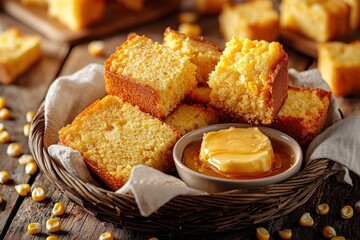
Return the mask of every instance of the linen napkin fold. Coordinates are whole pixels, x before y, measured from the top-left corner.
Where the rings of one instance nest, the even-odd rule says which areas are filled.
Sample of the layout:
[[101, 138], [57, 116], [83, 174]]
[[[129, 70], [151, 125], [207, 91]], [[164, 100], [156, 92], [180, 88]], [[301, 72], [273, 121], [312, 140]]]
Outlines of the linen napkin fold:
[[[64, 126], [72, 122], [75, 117], [87, 107], [95, 101], [105, 96], [105, 85], [103, 77], [103, 66], [99, 64], [91, 64], [71, 75], [61, 77], [55, 80], [49, 89], [45, 101], [45, 123], [44, 142], [50, 155], [70, 173], [78, 178], [82, 181], [88, 183], [96, 184], [84, 163], [79, 152], [58, 144], [58, 131]], [[199, 195], [207, 193], [187, 187], [186, 184], [179, 179], [148, 167], [140, 165], [133, 168], [129, 180], [123, 187], [116, 192], [118, 194], [133, 194], [140, 211], [143, 216], [148, 216], [173, 198], [179, 195]], [[358, 118], [350, 118], [348, 121], [342, 120], [338, 124], [332, 125], [341, 119], [335, 98], [333, 97], [330, 107], [327, 122], [327, 126], [334, 125], [325, 130], [323, 134], [319, 135], [310, 146], [308, 153], [307, 161], [311, 161], [321, 158], [329, 158], [343, 164], [351, 169], [355, 168], [355, 172], [359, 174], [359, 167], [355, 157], [357, 152], [352, 154], [342, 155], [346, 158], [340, 158], [334, 159], [336, 149], [342, 148], [343, 152], [350, 152], [358, 146], [359, 142], [359, 138], [355, 134], [360, 124]], [[289, 72], [289, 83], [295, 85], [305, 87], [319, 87], [326, 90], [330, 90], [328, 86], [322, 80], [320, 74], [317, 70], [312, 70], [300, 73], [292, 69]], [[333, 150], [329, 155], [328, 152], [329, 147]], [[352, 133], [352, 139], [347, 136]], [[346, 145], [337, 145], [338, 142]], [[342, 130], [344, 127], [346, 131]]]

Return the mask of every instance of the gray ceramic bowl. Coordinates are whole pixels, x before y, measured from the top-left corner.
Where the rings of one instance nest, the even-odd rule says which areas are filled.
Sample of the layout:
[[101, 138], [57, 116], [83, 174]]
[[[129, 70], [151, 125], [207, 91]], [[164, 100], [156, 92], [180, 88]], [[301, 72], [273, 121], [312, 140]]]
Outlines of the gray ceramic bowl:
[[303, 156], [302, 151], [298, 143], [293, 138], [282, 132], [271, 128], [259, 126], [258, 128], [266, 135], [270, 138], [277, 140], [286, 144], [294, 151], [294, 164], [287, 170], [276, 175], [257, 179], [241, 180], [225, 179], [206, 175], [192, 170], [185, 166], [182, 161], [184, 149], [191, 143], [195, 142], [202, 139], [204, 133], [226, 129], [233, 127], [242, 128], [249, 127], [252, 125], [237, 123], [226, 123], [224, 124], [220, 124], [212, 125], [195, 130], [183, 136], [176, 144], [173, 151], [173, 155], [177, 171], [181, 179], [190, 187], [211, 193], [220, 192], [237, 189], [259, 188], [271, 184], [277, 183], [289, 178], [295, 174], [300, 170]]

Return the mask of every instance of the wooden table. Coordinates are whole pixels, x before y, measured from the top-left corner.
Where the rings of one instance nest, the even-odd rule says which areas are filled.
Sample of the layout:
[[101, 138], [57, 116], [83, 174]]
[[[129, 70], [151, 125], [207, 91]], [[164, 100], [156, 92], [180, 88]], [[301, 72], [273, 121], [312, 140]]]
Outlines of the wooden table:
[[[25, 174], [24, 167], [19, 165], [16, 158], [9, 157], [6, 153], [7, 144], [0, 144], [0, 170], [8, 170], [11, 175], [11, 180], [7, 183], [0, 186], [0, 193], [5, 201], [0, 206], [0, 239], [16, 240], [21, 239], [45, 239], [47, 234], [30, 235], [26, 229], [28, 223], [35, 221], [43, 223], [50, 217], [53, 204], [60, 201], [66, 205], [66, 215], [61, 217], [62, 231], [56, 234], [61, 239], [97, 239], [100, 234], [105, 231], [112, 231], [117, 239], [148, 239], [152, 237], [163, 239], [255, 239], [255, 226], [239, 231], [224, 233], [211, 233], [198, 236], [187, 236], [164, 234], [155, 235], [131, 231], [115, 227], [111, 224], [98, 221], [95, 217], [83, 211], [81, 207], [71, 202], [52, 184], [48, 180], [42, 172], [29, 176]], [[114, 52], [116, 46], [121, 44], [126, 38], [129, 32], [135, 32], [143, 34], [156, 41], [162, 41], [163, 30], [168, 26], [177, 27], [177, 13], [160, 20], [114, 34], [103, 39], [106, 45], [106, 56], [98, 58], [91, 56], [87, 50], [88, 43], [74, 45], [52, 42], [45, 39], [43, 43], [44, 53], [42, 60], [13, 84], [8, 86], [0, 85], [0, 96], [5, 96], [12, 115], [11, 119], [3, 122], [12, 135], [12, 141], [18, 142], [22, 145], [24, 153], [29, 153], [27, 139], [23, 134], [22, 128], [25, 123], [25, 113], [30, 110], [35, 111], [44, 98], [48, 88], [55, 78], [62, 75], [70, 74], [90, 63], [96, 62], [102, 64], [108, 55]], [[293, 239], [322, 239], [322, 228], [327, 225], [333, 226], [338, 233], [349, 239], [360, 239], [360, 213], [355, 212], [354, 217], [346, 221], [339, 216], [339, 209], [346, 204], [353, 205], [360, 199], [360, 178], [353, 175], [354, 187], [336, 181], [333, 176], [320, 186], [312, 198], [305, 204], [290, 214], [261, 225], [269, 230], [273, 239], [279, 239], [277, 233], [280, 229], [291, 228], [293, 232]], [[289, 58], [289, 67], [300, 71], [316, 67], [316, 60], [299, 53], [285, 45]], [[41, 186], [46, 190], [47, 198], [41, 202], [35, 202], [29, 197], [20, 197], [13, 187], [20, 183], [29, 183], [32, 187]], [[224, 47], [224, 42], [218, 31], [218, 24], [216, 18], [207, 17], [199, 20], [206, 38]], [[338, 98], [341, 109], [345, 116], [360, 115], [360, 97], [350, 97], [348, 98]], [[35, 33], [31, 29], [0, 11], [0, 26], [3, 30], [11, 26], [16, 26], [26, 33]], [[310, 228], [301, 227], [297, 221], [304, 212], [310, 212], [314, 217], [316, 224]], [[315, 207], [322, 202], [330, 204], [330, 213], [325, 216], [320, 216], [315, 213]]]

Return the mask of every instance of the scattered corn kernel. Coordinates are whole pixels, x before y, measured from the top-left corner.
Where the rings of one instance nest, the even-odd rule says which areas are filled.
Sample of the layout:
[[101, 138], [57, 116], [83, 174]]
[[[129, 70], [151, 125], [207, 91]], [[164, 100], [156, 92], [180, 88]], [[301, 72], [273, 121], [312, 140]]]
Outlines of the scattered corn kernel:
[[31, 162], [35, 162], [35, 161], [32, 155], [27, 154], [23, 154], [18, 160], [18, 163], [21, 165], [25, 165]]
[[44, 189], [40, 187], [36, 188], [32, 191], [32, 199], [37, 202], [42, 201], [46, 198], [46, 195]]
[[301, 226], [310, 227], [314, 225], [314, 221], [310, 214], [310, 213], [307, 212], [303, 214], [300, 219], [299, 222]]
[[0, 97], [0, 109], [4, 108], [6, 106], [7, 102], [5, 97], [1, 96]]
[[5, 108], [0, 109], [0, 119], [4, 120], [8, 120], [10, 117], [10, 111], [9, 109], [4, 107]]
[[51, 233], [56, 232], [61, 230], [61, 223], [59, 219], [55, 218], [51, 218], [46, 221], [46, 229]]
[[102, 233], [99, 238], [99, 240], [113, 240], [114, 238], [113, 233], [108, 231], [103, 233]]
[[179, 23], [183, 24], [181, 23], [193, 23], [197, 22], [198, 18], [198, 14], [194, 12], [183, 12], [179, 14], [179, 19], [178, 17]]
[[0, 132], [1, 132], [5, 130], [5, 126], [4, 123], [0, 123]]
[[20, 184], [15, 186], [15, 188], [19, 195], [24, 196], [25, 196], [29, 193], [31, 189], [29, 184], [25, 183], [24, 184]]
[[31, 175], [35, 174], [37, 172], [38, 168], [37, 164], [34, 162], [30, 162], [26, 164], [25, 169], [26, 174]]
[[58, 237], [53, 235], [49, 236], [45, 239], [48, 240], [58, 240]]
[[5, 171], [0, 171], [0, 184], [4, 184], [5, 183], [9, 180], [10, 176], [10, 174], [8, 172], [8, 171], [3, 170]]
[[326, 238], [331, 238], [336, 236], [337, 235], [335, 229], [333, 227], [329, 226], [325, 226], [323, 229], [323, 236]]
[[332, 237], [331, 240], [346, 240], [346, 238], [342, 236], [334, 236], [336, 237]]
[[35, 113], [32, 111], [30, 111], [26, 113], [26, 121], [29, 123], [31, 123], [35, 116]]
[[41, 224], [37, 222], [31, 222], [33, 223], [29, 223], [27, 229], [30, 234], [36, 234], [41, 232], [42, 228]]
[[22, 149], [20, 144], [18, 143], [10, 143], [8, 146], [7, 150], [7, 154], [12, 157], [17, 157], [21, 155]]
[[355, 207], [356, 209], [360, 214], [360, 199], [359, 201], [355, 203]]
[[349, 205], [345, 205], [342, 209], [341, 207], [340, 213], [341, 217], [345, 219], [350, 219], [353, 215], [353, 208]]
[[23, 129], [23, 133], [27, 138], [29, 136], [30, 132], [31, 125], [28, 123], [24, 125]]
[[283, 229], [285, 230], [280, 230], [279, 233], [279, 237], [282, 239], [291, 239], [292, 235], [292, 230], [290, 229]]
[[93, 41], [89, 43], [88, 47], [88, 51], [91, 55], [96, 56], [103, 56], [105, 53], [105, 45], [103, 41]]
[[270, 235], [269, 233], [266, 229], [262, 227], [258, 227], [257, 229], [256, 227], [256, 236], [258, 240], [266, 240], [270, 239]]
[[63, 204], [64, 203], [58, 202], [56, 203], [55, 204], [52, 210], [52, 214], [55, 216], [59, 216], [64, 214], [65, 210], [65, 208]]
[[180, 33], [190, 35], [197, 36], [201, 35], [201, 27], [197, 24], [183, 23], [179, 25], [178, 30]]
[[5, 143], [10, 141], [10, 134], [9, 132], [4, 130], [5, 131], [0, 132], [0, 143]]
[[318, 205], [316, 209], [316, 212], [321, 215], [325, 215], [328, 214], [329, 210], [329, 208], [328, 204], [324, 203], [319, 205]]

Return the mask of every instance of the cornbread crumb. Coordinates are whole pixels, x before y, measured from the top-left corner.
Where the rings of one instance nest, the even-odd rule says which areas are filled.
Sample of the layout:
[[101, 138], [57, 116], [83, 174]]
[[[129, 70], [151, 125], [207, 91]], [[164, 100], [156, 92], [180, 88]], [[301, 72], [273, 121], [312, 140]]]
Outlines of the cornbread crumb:
[[230, 0], [195, 0], [195, 7], [198, 12], [204, 15], [208, 15], [219, 14], [221, 11], [222, 7], [226, 4], [230, 2]]
[[349, 43], [349, 44], [338, 42], [324, 43], [319, 45], [318, 52], [318, 67], [324, 80], [327, 82], [336, 96], [343, 96], [352, 94], [360, 92], [360, 41]]
[[303, 150], [306, 150], [310, 143], [317, 135], [321, 133], [324, 127], [331, 98], [331, 93], [321, 89], [313, 88], [301, 88], [289, 85], [288, 92], [288, 96], [275, 121], [271, 126], [292, 136], [299, 143]]
[[279, 15], [275, 10], [270, 0], [254, 0], [236, 4], [226, 4], [223, 9], [219, 17], [219, 22], [220, 30], [227, 41], [229, 41], [234, 36], [241, 38], [248, 38], [254, 40], [265, 40], [270, 42], [278, 39], [280, 30]]
[[0, 34], [0, 82], [6, 84], [10, 84], [15, 81], [15, 79], [27, 70], [28, 70], [30, 66], [40, 59], [41, 55], [41, 38], [36, 35], [23, 36], [20, 31], [16, 28], [11, 28], [6, 31]]
[[192, 90], [186, 97], [185, 99], [187, 102], [194, 103], [208, 104], [210, 101], [210, 95], [211, 89], [207, 86], [198, 86]]
[[200, 26], [201, 25], [190, 23], [183, 23], [179, 25], [178, 29], [179, 33], [186, 34], [186, 35], [199, 36], [202, 34], [202, 30]]
[[206, 40], [200, 37], [191, 36], [184, 34], [179, 33], [167, 27], [164, 33], [164, 45], [169, 47], [175, 50], [179, 50], [183, 54], [189, 57], [191, 62], [197, 66], [196, 71], [195, 77], [198, 83], [205, 85], [207, 85], [209, 75], [214, 69], [219, 60], [222, 50], [213, 43]]
[[349, 16], [350, 18], [350, 7], [345, 2], [337, 0], [282, 0], [280, 7], [280, 24], [282, 28], [293, 31], [306, 36], [318, 42], [323, 42], [343, 37], [348, 35], [350, 31]]
[[88, 51], [91, 55], [96, 56], [103, 56], [105, 52], [105, 45], [103, 41], [93, 41], [88, 44]]
[[240, 121], [244, 121], [253, 124], [268, 124], [272, 123], [283, 104], [287, 96], [287, 87], [288, 81], [287, 76], [287, 68], [288, 60], [287, 55], [280, 44], [276, 42], [269, 43], [265, 41], [261, 41], [245, 39], [235, 37], [227, 43], [219, 62], [214, 70], [210, 75], [208, 84], [211, 89], [210, 96], [210, 104], [236, 118]]
[[173, 111], [196, 85], [195, 74], [196, 66], [190, 62], [189, 57], [183, 55], [179, 52], [155, 42], [143, 36], [133, 34], [129, 36], [127, 41], [117, 48], [116, 52], [109, 57], [105, 62], [105, 74], [106, 90], [108, 94], [120, 96], [126, 101], [138, 106], [145, 112], [149, 113], [156, 117], [163, 119]]
[[114, 96], [106, 96], [102, 100], [98, 100], [78, 115], [72, 123], [63, 128], [59, 132], [60, 143], [79, 151], [82, 155], [86, 164], [93, 173], [107, 186], [112, 190], [116, 190], [122, 186], [127, 180], [132, 169], [135, 165], [142, 164], [166, 172], [173, 166], [172, 153], [172, 149], [179, 136], [179, 132], [172, 127], [151, 116], [143, 112], [137, 107], [125, 102], [121, 98]]
[[165, 119], [165, 123], [172, 126], [181, 131], [182, 136], [183, 135], [193, 130], [209, 125], [218, 123], [218, 115], [217, 111], [199, 104], [188, 105], [186, 104], [182, 104], [170, 115]]

